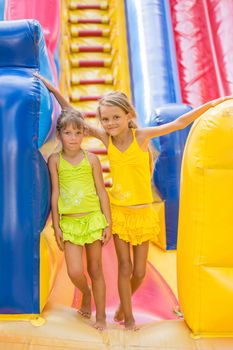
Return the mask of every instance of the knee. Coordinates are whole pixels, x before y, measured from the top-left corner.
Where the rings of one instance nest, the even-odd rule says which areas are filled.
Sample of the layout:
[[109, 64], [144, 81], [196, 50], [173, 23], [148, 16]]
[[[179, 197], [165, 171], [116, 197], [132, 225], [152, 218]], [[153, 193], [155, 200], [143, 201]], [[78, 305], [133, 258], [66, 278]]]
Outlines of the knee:
[[96, 280], [101, 277], [102, 273], [102, 268], [100, 263], [96, 262], [94, 263], [89, 264], [88, 269], [88, 273], [89, 275], [92, 280]]
[[145, 270], [134, 270], [133, 273], [133, 278], [136, 280], [141, 281], [145, 278], [146, 272]]
[[83, 278], [83, 270], [81, 268], [75, 267], [67, 267], [67, 271], [68, 275], [72, 282], [76, 284], [79, 281]]
[[132, 263], [129, 261], [120, 261], [119, 264], [119, 274], [122, 276], [127, 277], [131, 277], [132, 273]]

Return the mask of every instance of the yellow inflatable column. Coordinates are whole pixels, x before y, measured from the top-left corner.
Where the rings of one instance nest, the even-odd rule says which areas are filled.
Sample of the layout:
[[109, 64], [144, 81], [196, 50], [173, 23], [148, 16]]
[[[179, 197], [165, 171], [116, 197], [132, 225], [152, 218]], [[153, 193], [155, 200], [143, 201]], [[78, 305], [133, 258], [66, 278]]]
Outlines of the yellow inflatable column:
[[40, 240], [40, 312], [42, 312], [44, 307], [53, 288], [57, 275], [60, 271], [63, 260], [63, 254], [59, 250], [55, 240], [54, 231], [52, 225], [51, 219], [49, 219], [44, 229], [41, 233]]
[[183, 159], [181, 181], [181, 192], [177, 258], [178, 264], [178, 291], [180, 303], [186, 322], [195, 336], [233, 336], [233, 100], [229, 100], [216, 107], [212, 108], [196, 121], [188, 137]]

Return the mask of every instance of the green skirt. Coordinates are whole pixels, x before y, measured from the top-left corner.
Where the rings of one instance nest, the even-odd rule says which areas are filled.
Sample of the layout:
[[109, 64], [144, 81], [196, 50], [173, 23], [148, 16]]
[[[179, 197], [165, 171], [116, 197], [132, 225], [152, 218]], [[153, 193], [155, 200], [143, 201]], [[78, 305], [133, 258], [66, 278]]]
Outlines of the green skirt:
[[102, 233], [104, 228], [107, 227], [107, 222], [105, 217], [101, 211], [97, 211], [78, 217], [72, 217], [63, 215], [61, 216], [60, 225], [63, 235], [63, 241], [68, 241], [74, 244], [83, 246], [83, 245], [92, 243], [97, 240], [102, 240]]

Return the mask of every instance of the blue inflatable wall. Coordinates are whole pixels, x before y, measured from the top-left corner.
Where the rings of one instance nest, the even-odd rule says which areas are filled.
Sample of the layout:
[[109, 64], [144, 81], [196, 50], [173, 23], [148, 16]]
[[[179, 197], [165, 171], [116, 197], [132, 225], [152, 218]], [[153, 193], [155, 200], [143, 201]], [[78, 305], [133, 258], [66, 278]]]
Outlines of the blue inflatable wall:
[[0, 21], [0, 84], [1, 88], [0, 101], [0, 219], [0, 314], [33, 314], [39, 312], [39, 250], [40, 234], [46, 222], [50, 206], [50, 184], [49, 175], [46, 163], [39, 150], [39, 145], [43, 144], [51, 124], [51, 114], [52, 106], [50, 97], [48, 92], [33, 75], [33, 72], [40, 68], [41, 72], [51, 80], [51, 74], [42, 31], [39, 23], [33, 20], [23, 20], [19, 21]]
[[[160, 153], [155, 164], [155, 167], [153, 176], [154, 182], [159, 190], [161, 197], [164, 201], [165, 207], [166, 235], [166, 239], [167, 249], [176, 249], [178, 227], [179, 205], [180, 177], [181, 165], [184, 147], [186, 142], [187, 136], [191, 126], [189, 126], [183, 130], [174, 132], [170, 134], [164, 135], [158, 138]], [[191, 107], [181, 104], [170, 104], [156, 109], [151, 118], [151, 125], [158, 126], [173, 121], [179, 116], [191, 110]]]

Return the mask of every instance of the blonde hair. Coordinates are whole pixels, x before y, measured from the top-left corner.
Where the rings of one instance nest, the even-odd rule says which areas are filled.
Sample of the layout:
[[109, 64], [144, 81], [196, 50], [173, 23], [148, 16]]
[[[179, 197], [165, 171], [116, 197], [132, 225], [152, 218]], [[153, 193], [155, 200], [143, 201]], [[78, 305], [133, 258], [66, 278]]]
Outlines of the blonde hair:
[[56, 129], [59, 134], [62, 130], [64, 130], [68, 125], [72, 124], [75, 128], [80, 129], [85, 129], [84, 117], [83, 116], [81, 112], [72, 108], [65, 108], [67, 109], [63, 109], [57, 120]]
[[113, 91], [104, 95], [99, 101], [99, 105], [97, 109], [97, 111], [99, 115], [100, 118], [101, 116], [101, 112], [100, 108], [102, 105], [109, 106], [116, 106], [122, 109], [126, 114], [130, 113], [133, 119], [129, 120], [129, 125], [128, 123], [129, 128], [137, 128], [136, 118], [137, 118], [135, 109], [128, 99], [127, 95], [120, 91]]

